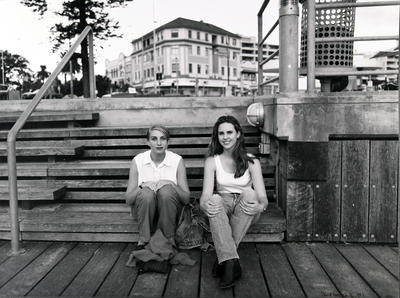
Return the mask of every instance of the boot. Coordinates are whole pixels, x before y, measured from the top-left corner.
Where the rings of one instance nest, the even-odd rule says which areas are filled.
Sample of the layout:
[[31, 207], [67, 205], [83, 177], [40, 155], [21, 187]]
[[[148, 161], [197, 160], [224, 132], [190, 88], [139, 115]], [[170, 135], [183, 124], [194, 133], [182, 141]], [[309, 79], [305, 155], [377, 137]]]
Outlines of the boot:
[[222, 263], [224, 263], [223, 273], [220, 279], [219, 286], [219, 287], [224, 289], [227, 288], [233, 287], [234, 285], [235, 280], [239, 279], [240, 278], [242, 273], [241, 270], [240, 264], [238, 259], [231, 259], [226, 261]]
[[213, 265], [212, 272], [212, 276], [215, 277], [220, 277], [223, 273], [224, 266], [224, 262], [220, 264], [218, 263], [218, 259], [216, 259]]

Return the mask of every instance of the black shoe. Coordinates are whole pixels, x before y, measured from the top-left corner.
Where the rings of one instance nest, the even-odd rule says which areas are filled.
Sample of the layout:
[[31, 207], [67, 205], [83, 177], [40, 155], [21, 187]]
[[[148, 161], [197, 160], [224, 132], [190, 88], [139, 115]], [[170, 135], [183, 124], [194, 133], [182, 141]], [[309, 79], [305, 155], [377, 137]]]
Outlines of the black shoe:
[[233, 287], [234, 285], [235, 280], [236, 280], [240, 278], [242, 273], [241, 270], [240, 264], [238, 259], [231, 259], [224, 262], [223, 274], [222, 275], [219, 283], [219, 287], [223, 289]]
[[144, 250], [147, 244], [137, 244], [135, 249], [133, 250], [137, 251], [140, 250]]
[[213, 265], [212, 272], [212, 276], [215, 277], [220, 277], [223, 273], [224, 266], [224, 262], [220, 264], [218, 263], [218, 259], [216, 259]]

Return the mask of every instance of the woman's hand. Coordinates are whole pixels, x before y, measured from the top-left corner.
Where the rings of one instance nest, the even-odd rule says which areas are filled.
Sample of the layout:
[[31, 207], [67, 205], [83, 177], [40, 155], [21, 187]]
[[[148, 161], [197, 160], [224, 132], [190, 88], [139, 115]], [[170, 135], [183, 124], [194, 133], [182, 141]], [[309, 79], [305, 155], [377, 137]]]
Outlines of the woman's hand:
[[239, 204], [244, 213], [248, 215], [255, 215], [259, 213], [263, 212], [263, 211], [265, 207], [264, 205], [256, 201], [250, 201], [250, 202], [243, 200], [241, 200]]
[[223, 207], [220, 201], [219, 200], [215, 200], [212, 198], [209, 199], [202, 204], [201, 203], [201, 207], [204, 212], [208, 217], [212, 217], [216, 216], [219, 212], [223, 211]]

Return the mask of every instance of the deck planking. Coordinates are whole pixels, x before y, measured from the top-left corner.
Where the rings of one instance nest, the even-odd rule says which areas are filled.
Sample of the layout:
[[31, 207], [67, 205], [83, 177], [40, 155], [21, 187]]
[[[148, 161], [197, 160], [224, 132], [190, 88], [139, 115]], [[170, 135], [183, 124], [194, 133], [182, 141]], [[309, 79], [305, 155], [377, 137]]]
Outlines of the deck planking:
[[211, 277], [211, 269], [215, 259], [215, 251], [203, 252], [197, 249], [186, 251], [197, 263], [193, 266], [172, 265], [168, 274], [148, 273], [138, 275], [137, 269], [124, 266], [135, 245], [131, 243], [43, 242], [22, 242], [24, 254], [13, 256], [8, 254], [10, 247], [9, 241], [0, 241], [0, 297], [11, 297], [19, 296], [36, 297], [55, 297], [59, 296], [80, 297], [125, 297], [130, 296], [161, 297], [313, 297], [336, 296], [354, 297], [358, 296], [373, 297], [398, 297], [398, 285], [399, 279], [397, 273], [398, 252], [397, 247], [385, 245], [314, 243], [242, 243], [239, 248], [243, 276], [232, 289], [222, 290], [218, 289], [218, 279]]

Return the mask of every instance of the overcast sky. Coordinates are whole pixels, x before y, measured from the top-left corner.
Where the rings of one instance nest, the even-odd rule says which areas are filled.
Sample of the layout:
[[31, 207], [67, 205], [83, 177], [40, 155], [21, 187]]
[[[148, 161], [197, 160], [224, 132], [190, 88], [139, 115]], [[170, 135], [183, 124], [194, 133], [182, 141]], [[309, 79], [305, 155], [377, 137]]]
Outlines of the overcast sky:
[[[131, 41], [153, 30], [155, 19], [157, 27], [169, 22], [178, 17], [182, 17], [213, 24], [231, 32], [247, 36], [257, 36], [257, 15], [263, 0], [134, 0], [133, 2], [129, 2], [125, 8], [119, 8], [111, 10], [111, 17], [120, 22], [120, 31], [125, 36], [120, 39], [113, 38], [101, 43], [102, 49], [98, 47], [96, 51], [96, 63], [95, 70], [96, 74], [104, 74], [104, 62], [106, 58], [115, 59], [121, 51], [127, 56], [131, 51]], [[49, 28], [58, 20], [54, 14], [48, 13], [41, 19], [30, 9], [20, 4], [18, 0], [0, 0], [0, 50], [4, 50], [24, 56], [30, 63], [31, 70], [38, 71], [40, 65], [45, 64], [49, 71], [53, 70], [60, 59], [57, 53], [51, 53], [51, 48]], [[355, 36], [380, 35], [397, 35], [399, 30], [399, 8], [394, 6], [384, 7], [358, 8], [356, 18], [356, 29]], [[374, 42], [355, 42], [356, 51], [366, 52], [393, 48], [397, 43], [393, 41], [376, 41]], [[264, 33], [268, 31], [271, 26], [278, 18], [279, 0], [271, 0], [263, 19], [265, 25]], [[49, 10], [59, 7], [62, 0], [50, 0]], [[267, 42], [277, 43], [278, 37], [276, 32]]]

